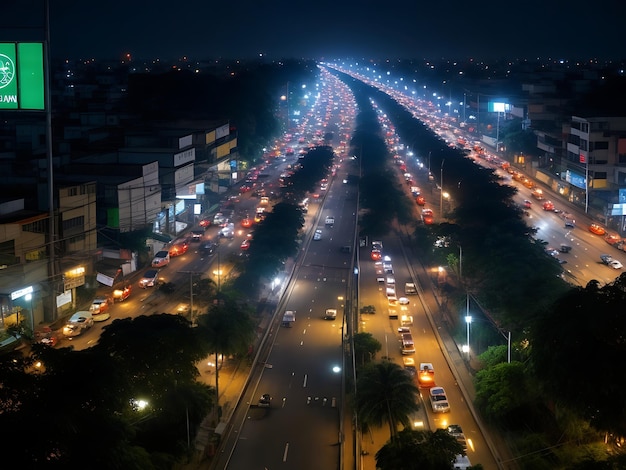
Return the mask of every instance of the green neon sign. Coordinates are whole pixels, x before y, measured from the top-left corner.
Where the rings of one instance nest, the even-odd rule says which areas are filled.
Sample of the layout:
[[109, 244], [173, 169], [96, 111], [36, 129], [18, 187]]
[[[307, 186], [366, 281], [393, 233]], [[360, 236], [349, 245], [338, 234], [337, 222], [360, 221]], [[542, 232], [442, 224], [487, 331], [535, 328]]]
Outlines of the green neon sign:
[[43, 43], [0, 43], [0, 109], [45, 110], [43, 47]]

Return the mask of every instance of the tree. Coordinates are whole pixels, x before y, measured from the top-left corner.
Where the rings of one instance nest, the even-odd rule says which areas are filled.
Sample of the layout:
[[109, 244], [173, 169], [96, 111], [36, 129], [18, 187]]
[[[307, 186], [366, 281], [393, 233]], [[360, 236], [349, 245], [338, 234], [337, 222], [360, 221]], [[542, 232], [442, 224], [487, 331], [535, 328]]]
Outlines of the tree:
[[219, 301], [210, 306], [208, 313], [199, 317], [198, 322], [201, 333], [205, 337], [209, 344], [210, 351], [215, 354], [216, 376], [215, 395], [216, 399], [215, 404], [219, 411], [219, 356], [242, 355], [247, 353], [253, 341], [256, 325], [248, 311], [241, 307], [229, 297], [221, 296]]
[[369, 362], [374, 358], [376, 353], [382, 349], [382, 344], [368, 332], [361, 332], [354, 335], [354, 353], [356, 360], [357, 358], [362, 366]]
[[626, 274], [622, 274], [614, 282], [601, 286], [598, 281], [591, 281], [584, 287], [573, 288], [555, 302], [552, 308], [544, 310], [532, 326], [530, 333], [531, 359], [536, 376], [540, 379], [549, 398], [572, 408], [598, 429], [620, 435], [626, 435], [626, 399], [623, 374], [617, 372], [616, 367], [626, 360], [623, 333], [626, 329], [626, 317], [623, 312], [626, 301]]
[[357, 380], [355, 403], [360, 422], [365, 429], [374, 426], [381, 427], [386, 421], [389, 426], [391, 436], [395, 437], [399, 423], [406, 427], [410, 425], [409, 415], [419, 409], [416, 398], [419, 392], [412, 379], [398, 364], [385, 360], [379, 363], [368, 364], [361, 370]]
[[377, 468], [384, 470], [450, 470], [457, 455], [464, 453], [462, 445], [449, 433], [443, 429], [438, 429], [434, 432], [428, 431], [415, 431], [408, 428], [399, 432], [396, 437], [391, 439], [377, 452], [376, 457]]
[[476, 404], [489, 419], [506, 423], [507, 419], [512, 418], [515, 413], [525, 408], [533, 400], [533, 394], [527, 385], [526, 372], [524, 365], [518, 362], [496, 364], [491, 367], [480, 370], [476, 375]]

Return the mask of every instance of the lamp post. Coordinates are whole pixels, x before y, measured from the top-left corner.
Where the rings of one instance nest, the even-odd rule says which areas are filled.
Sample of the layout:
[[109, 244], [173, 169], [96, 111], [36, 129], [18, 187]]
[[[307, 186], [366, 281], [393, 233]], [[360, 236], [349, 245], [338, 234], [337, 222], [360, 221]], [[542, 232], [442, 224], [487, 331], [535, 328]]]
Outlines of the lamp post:
[[34, 314], [33, 309], [32, 294], [30, 293], [25, 295], [25, 300], [29, 302], [30, 306], [30, 317], [31, 329], [33, 335], [35, 330], [34, 325]]
[[442, 219], [443, 217], [443, 192], [444, 194], [443, 185], [443, 169], [445, 161], [445, 158], [443, 158], [441, 163], [440, 172], [440, 215]]
[[[466, 326], [466, 346], [467, 358], [469, 362], [470, 356], [470, 325], [472, 322], [472, 316], [468, 314], [465, 316]], [[469, 313], [469, 296], [467, 296], [467, 313]]]

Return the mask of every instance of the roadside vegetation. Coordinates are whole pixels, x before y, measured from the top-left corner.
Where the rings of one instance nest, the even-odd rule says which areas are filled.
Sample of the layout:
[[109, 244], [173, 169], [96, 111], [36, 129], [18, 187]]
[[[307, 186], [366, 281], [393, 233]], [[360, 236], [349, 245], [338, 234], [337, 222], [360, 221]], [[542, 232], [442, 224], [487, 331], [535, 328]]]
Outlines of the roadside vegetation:
[[[384, 93], [346, 76], [341, 76], [352, 88], [364, 117], [358, 121], [365, 125], [354, 135], [352, 151], [358, 156], [361, 149], [370, 149], [362, 157], [361, 176], [362, 202], [361, 235], [377, 236], [388, 232], [396, 221], [412, 229], [413, 249], [425, 266], [446, 266], [453, 275], [453, 281], [442, 288], [452, 334], [462, 335], [465, 328], [464, 318], [467, 295], [482, 309], [482, 320], [494, 326], [492, 335], [480, 338], [483, 343], [496, 345], [479, 356], [481, 367], [476, 373], [476, 405], [485, 419], [506, 438], [518, 466], [523, 469], [621, 469], [626, 458], [622, 450], [625, 435], [623, 379], [615, 368], [623, 359], [622, 334], [625, 328], [622, 304], [626, 301], [626, 274], [604, 287], [594, 280], [585, 287], [573, 287], [561, 277], [562, 267], [545, 252], [546, 243], [536, 229], [528, 226], [524, 213], [513, 200], [516, 190], [500, 183], [494, 173], [475, 164], [460, 151], [452, 148]], [[393, 167], [381, 128], [375, 118], [370, 99], [383, 109], [403, 142], [409, 142], [416, 155], [427, 156], [437, 182], [441, 173], [452, 204], [444, 206], [446, 222], [426, 227], [417, 221], [407, 223], [404, 217], [407, 197], [401, 188], [389, 188], [383, 168]], [[415, 468], [419, 467], [386, 466], [383, 457], [402, 455], [396, 462], [411, 460], [416, 442], [423, 442], [425, 438], [393, 438], [376, 456], [380, 468]], [[371, 171], [382, 173], [378, 194], [386, 193], [380, 206], [374, 206], [367, 181]], [[503, 332], [512, 332], [511, 363], [506, 346], [501, 345]], [[508, 142], [526, 144], [526, 137], [512, 132]], [[420, 468], [444, 468], [433, 463]], [[368, 222], [377, 218], [385, 222], [380, 224]], [[356, 403], [361, 403], [357, 389]]]

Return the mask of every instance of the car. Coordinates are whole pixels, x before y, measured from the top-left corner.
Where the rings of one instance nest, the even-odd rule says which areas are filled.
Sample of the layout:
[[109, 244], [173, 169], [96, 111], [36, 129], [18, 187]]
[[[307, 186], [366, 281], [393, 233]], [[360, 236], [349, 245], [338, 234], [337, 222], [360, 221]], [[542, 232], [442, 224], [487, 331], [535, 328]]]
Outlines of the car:
[[190, 234], [191, 240], [191, 241], [195, 242], [199, 242], [202, 240], [204, 233], [204, 231], [200, 230], [192, 230]]
[[250, 228], [252, 225], [253, 221], [254, 220], [247, 217], [243, 219], [242, 218], [241, 225], [244, 228]]
[[144, 273], [144, 275], [139, 282], [139, 286], [142, 288], [153, 287], [158, 284], [158, 280], [159, 270], [157, 269], [150, 269]]
[[371, 248], [372, 246], [372, 250], [382, 251], [383, 250], [383, 246], [382, 241], [374, 240], [376, 241], [372, 241]]
[[337, 309], [332, 309], [330, 308], [325, 310], [324, 319], [327, 320], [332, 320], [336, 319], [337, 313]]
[[523, 201], [523, 204], [524, 208], [529, 209], [532, 207], [532, 203], [531, 201], [526, 199], [526, 200]]
[[592, 223], [589, 227], [589, 231], [594, 234], [602, 236], [603, 235], [605, 235], [606, 231], [603, 227], [598, 224]]
[[436, 386], [429, 389], [429, 393], [432, 411], [435, 413], [445, 413], [450, 411], [450, 407], [444, 387]]
[[218, 236], [221, 238], [227, 238], [231, 239], [234, 238], [235, 230], [234, 223], [227, 223], [227, 225], [221, 228], [219, 232], [218, 231]]
[[424, 206], [426, 202], [424, 196], [420, 195], [416, 197], [416, 203], [420, 206]]
[[543, 210], [548, 211], [553, 211], [555, 210], [554, 203], [551, 201], [547, 201], [543, 203]]
[[104, 321], [110, 318], [109, 305], [112, 300], [108, 297], [101, 296], [103, 297], [97, 297], [93, 300], [89, 310], [92, 315], [93, 321]]
[[376, 307], [373, 305], [365, 305], [360, 309], [360, 313], [363, 314], [375, 314], [376, 312]]
[[408, 305], [410, 303], [408, 298], [406, 297], [402, 297], [398, 298], [398, 303], [401, 305]]
[[335, 222], [335, 221], [334, 217], [330, 216], [327, 216], [325, 219], [325, 225], [329, 226], [333, 226]]
[[420, 363], [419, 369], [417, 375], [418, 386], [422, 388], [431, 388], [435, 386], [435, 374], [434, 369], [431, 363]]
[[201, 227], [205, 228], [205, 229], [211, 226], [211, 220], [207, 219], [203, 219], [201, 220], [200, 220], [198, 225]]
[[413, 378], [416, 374], [415, 359], [411, 357], [403, 357], [403, 362], [404, 370]]
[[248, 249], [250, 245], [250, 240], [248, 239], [244, 239], [241, 244], [240, 247], [241, 250], [248, 250]]
[[272, 398], [270, 394], [264, 393], [259, 399], [258, 406], [260, 407], [264, 407], [268, 408], [271, 406], [271, 402]]
[[609, 264], [607, 265], [616, 270], [624, 268], [621, 262], [617, 260], [613, 260], [608, 263]]
[[600, 255], [600, 257], [601, 263], [608, 265], [613, 259], [611, 255], [605, 254]]
[[370, 256], [372, 260], [376, 261], [382, 259], [382, 255], [380, 251], [376, 250], [372, 250]]
[[204, 254], [205, 255], [210, 255], [214, 253], [216, 245], [217, 244], [211, 241], [207, 241], [203, 243], [202, 243], [199, 248], [200, 253]]
[[432, 210], [430, 209], [423, 209], [421, 215], [423, 223], [427, 225], [430, 225], [434, 223], [434, 214]]
[[213, 218], [213, 224], [216, 225], [220, 225], [226, 221], [226, 217], [223, 213], [219, 212], [215, 214]]
[[314, 235], [313, 240], [317, 241], [321, 240], [322, 236], [322, 230], [320, 229], [316, 229]]
[[130, 295], [132, 290], [132, 286], [129, 284], [124, 286], [123, 286], [114, 290], [113, 293], [113, 298], [114, 302], [121, 302], [127, 299]]
[[413, 324], [413, 316], [409, 315], [405, 315], [403, 314], [400, 318], [400, 322], [402, 326], [412, 326]]
[[151, 263], [152, 267], [164, 267], [168, 265], [170, 261], [170, 258], [169, 251], [165, 250], [160, 250], [162, 251], [157, 252], [154, 257]]
[[66, 324], [63, 328], [63, 335], [68, 338], [72, 338], [79, 335], [84, 331], [92, 327], [94, 323], [93, 317], [91, 313], [86, 311], [78, 311], [71, 316]]
[[392, 276], [387, 276], [386, 279], [386, 284], [390, 286], [395, 288], [395, 278]]
[[189, 240], [185, 239], [177, 241], [169, 248], [169, 256], [172, 257], [179, 256], [184, 254], [188, 251], [189, 245]]
[[455, 437], [457, 441], [462, 447], [464, 452], [468, 451], [467, 450], [467, 441], [461, 426], [457, 424], [450, 424], [447, 428], [448, 433]]

